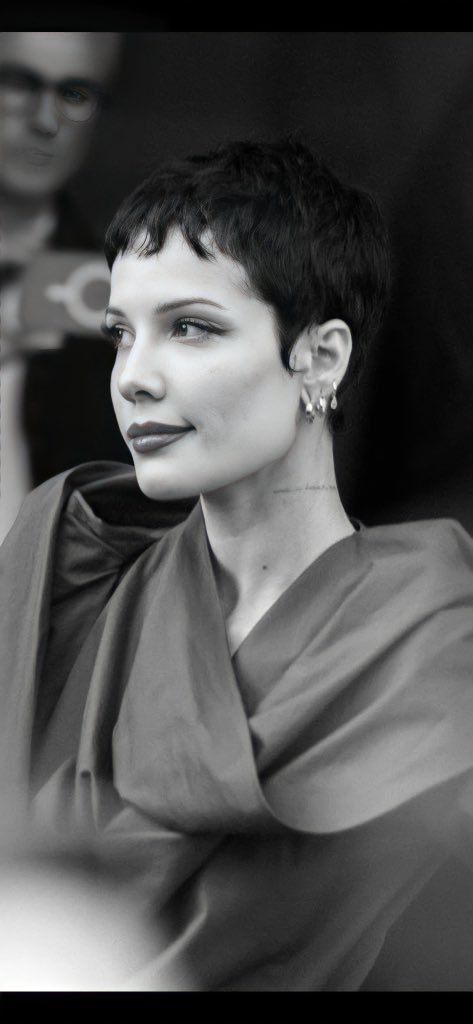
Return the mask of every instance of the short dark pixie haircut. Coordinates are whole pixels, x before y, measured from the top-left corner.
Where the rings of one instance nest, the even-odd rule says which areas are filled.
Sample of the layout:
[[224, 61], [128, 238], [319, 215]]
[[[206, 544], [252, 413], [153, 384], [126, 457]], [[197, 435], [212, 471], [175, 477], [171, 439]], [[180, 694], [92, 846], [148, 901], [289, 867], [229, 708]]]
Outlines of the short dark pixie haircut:
[[208, 154], [192, 156], [159, 168], [123, 202], [106, 233], [105, 252], [110, 268], [118, 254], [134, 249], [139, 239], [145, 236], [138, 253], [147, 256], [159, 253], [171, 228], [179, 228], [193, 250], [202, 260], [214, 257], [203, 241], [210, 236], [219, 251], [242, 265], [252, 292], [273, 309], [278, 332], [282, 363], [290, 373], [290, 351], [303, 330], [337, 317], [349, 325], [353, 341], [353, 355], [338, 396], [342, 399], [336, 414], [328, 410], [332, 429], [341, 424], [340, 410], [347, 387], [358, 378], [370, 341], [378, 331], [387, 300], [389, 276], [389, 254], [386, 233], [377, 205], [368, 194], [342, 183], [299, 138], [292, 136], [271, 142], [239, 141], [223, 145]]

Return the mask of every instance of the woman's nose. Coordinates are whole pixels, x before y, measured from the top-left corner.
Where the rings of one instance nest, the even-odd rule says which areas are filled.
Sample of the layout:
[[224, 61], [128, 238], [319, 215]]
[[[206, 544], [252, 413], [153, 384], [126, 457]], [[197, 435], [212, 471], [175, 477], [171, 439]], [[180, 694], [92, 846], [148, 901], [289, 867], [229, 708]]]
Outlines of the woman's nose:
[[166, 387], [162, 369], [157, 364], [157, 353], [154, 347], [152, 352], [146, 343], [140, 344], [137, 338], [117, 375], [117, 386], [122, 397], [133, 403], [141, 397], [156, 400], [162, 399], [166, 393]]

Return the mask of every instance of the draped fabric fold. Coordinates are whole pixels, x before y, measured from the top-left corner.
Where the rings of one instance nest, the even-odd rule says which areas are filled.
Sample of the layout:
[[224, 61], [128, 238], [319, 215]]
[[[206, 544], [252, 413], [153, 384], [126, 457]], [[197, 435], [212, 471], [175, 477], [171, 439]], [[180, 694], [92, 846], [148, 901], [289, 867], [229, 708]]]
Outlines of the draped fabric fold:
[[192, 967], [196, 988], [355, 988], [367, 977], [388, 930], [445, 857], [441, 834], [473, 765], [473, 543], [453, 520], [362, 529], [329, 548], [279, 597], [231, 658], [200, 504], [159, 505], [139, 496], [133, 470], [116, 464], [87, 464], [44, 484], [28, 499], [1, 552], [2, 718], [0, 757], [6, 792], [20, 789], [42, 827], [58, 831], [77, 821], [128, 854], [144, 900], [166, 925], [167, 944], [150, 967], [150, 988], [169, 958]]

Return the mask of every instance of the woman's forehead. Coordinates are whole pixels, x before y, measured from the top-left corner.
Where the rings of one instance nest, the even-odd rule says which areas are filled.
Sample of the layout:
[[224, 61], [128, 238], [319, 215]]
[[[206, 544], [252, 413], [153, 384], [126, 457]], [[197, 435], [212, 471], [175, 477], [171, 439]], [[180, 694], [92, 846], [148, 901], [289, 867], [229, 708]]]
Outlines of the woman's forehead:
[[111, 304], [118, 304], [118, 297], [135, 303], [150, 300], [154, 303], [175, 301], [180, 298], [194, 296], [205, 297], [224, 306], [240, 306], [245, 302], [258, 301], [248, 288], [248, 284], [244, 268], [234, 260], [220, 252], [214, 244], [206, 240], [211, 256], [207, 259], [199, 257], [180, 232], [175, 229], [170, 231], [160, 252], [148, 256], [143, 254], [142, 247], [146, 240], [145, 235], [138, 238], [133, 248], [117, 256], [112, 269], [111, 292]]

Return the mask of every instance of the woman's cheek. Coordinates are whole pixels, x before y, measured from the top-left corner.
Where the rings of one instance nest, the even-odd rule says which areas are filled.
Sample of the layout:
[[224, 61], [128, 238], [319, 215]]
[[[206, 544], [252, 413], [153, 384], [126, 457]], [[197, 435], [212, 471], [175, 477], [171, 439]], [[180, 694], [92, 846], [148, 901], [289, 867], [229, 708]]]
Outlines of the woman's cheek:
[[124, 405], [124, 401], [115, 386], [114, 388], [112, 381], [111, 393], [112, 403], [119, 430], [125, 438], [126, 429], [127, 428]]
[[247, 415], [248, 397], [245, 387], [234, 381], [231, 374], [221, 375], [214, 371], [206, 380], [200, 382], [201, 386], [195, 381], [192, 391], [192, 407], [187, 410], [183, 404], [182, 413], [208, 443], [217, 444], [221, 443], [223, 436], [234, 430], [237, 423]]

